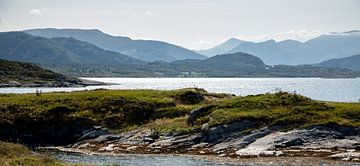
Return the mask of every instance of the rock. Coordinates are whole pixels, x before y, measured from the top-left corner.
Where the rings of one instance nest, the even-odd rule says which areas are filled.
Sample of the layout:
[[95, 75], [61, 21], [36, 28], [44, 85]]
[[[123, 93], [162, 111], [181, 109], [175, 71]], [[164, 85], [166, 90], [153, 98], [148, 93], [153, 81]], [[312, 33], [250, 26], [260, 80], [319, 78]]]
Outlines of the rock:
[[85, 149], [90, 147], [94, 147], [96, 145], [92, 145], [89, 143], [85, 143], [80, 145], [76, 148], [81, 149]]
[[177, 136], [169, 137], [165, 137], [161, 138], [153, 143], [150, 144], [149, 147], [159, 147], [176, 148], [183, 148], [190, 147], [200, 142], [201, 135], [199, 134], [188, 134], [186, 135]]
[[209, 144], [207, 143], [198, 143], [200, 144], [196, 144], [191, 147], [192, 149], [199, 148], [204, 148]]
[[130, 151], [134, 150], [138, 148], [138, 146], [132, 146], [127, 148], [126, 147], [126, 151]]
[[278, 145], [277, 143], [276, 147], [284, 147], [297, 146], [302, 145], [304, 141], [303, 142], [302, 138], [294, 137], [290, 138], [292, 137], [288, 138], [285, 138], [285, 140], [278, 140]]
[[235, 132], [240, 132], [245, 130], [251, 127], [254, 127], [259, 123], [257, 122], [246, 120], [243, 121], [235, 122], [228, 124], [211, 127], [205, 135], [203, 135], [203, 140], [207, 142], [211, 142], [212, 143], [221, 141], [225, 139], [229, 136]]
[[109, 152], [116, 150], [115, 148], [114, 150], [115, 145], [114, 144], [110, 144], [105, 147], [103, 147], [98, 150], [99, 152], [106, 151], [111, 151]]
[[144, 137], [144, 141], [150, 143], [154, 142], [154, 139], [149, 137]]
[[211, 106], [207, 106], [198, 108], [192, 110], [189, 115], [187, 121], [188, 125], [189, 125], [193, 126], [195, 121], [196, 121], [196, 119], [206, 115], [207, 112], [208, 114], [208, 110], [209, 111], [215, 106], [209, 105]]
[[217, 156], [221, 157], [225, 157], [227, 155], [225, 154], [221, 154]]
[[274, 143], [273, 145], [275, 139], [280, 135], [284, 133], [280, 132], [276, 132], [263, 137], [258, 139], [254, 142], [249, 145], [245, 148], [237, 151], [235, 153], [240, 156], [252, 156], [267, 155], [265, 156], [272, 155], [272, 156], [276, 155], [276, 153], [273, 149], [275, 148]]
[[201, 134], [204, 135], [205, 134], [209, 131], [209, 127], [210, 127], [208, 123], [206, 123], [202, 125], [201, 128]]
[[80, 141], [90, 139], [96, 138], [100, 136], [110, 134], [109, 130], [100, 126], [94, 126], [90, 129], [86, 130], [82, 132], [82, 136], [77, 140]]
[[335, 159], [340, 159], [349, 158], [349, 160], [355, 158], [360, 158], [360, 152], [343, 152], [345, 153], [340, 153], [328, 156], [328, 158]]
[[103, 135], [98, 137], [92, 140], [98, 143], [102, 143], [111, 141], [118, 140], [124, 137], [122, 136], [124, 135], [116, 134], [106, 134], [108, 135]]

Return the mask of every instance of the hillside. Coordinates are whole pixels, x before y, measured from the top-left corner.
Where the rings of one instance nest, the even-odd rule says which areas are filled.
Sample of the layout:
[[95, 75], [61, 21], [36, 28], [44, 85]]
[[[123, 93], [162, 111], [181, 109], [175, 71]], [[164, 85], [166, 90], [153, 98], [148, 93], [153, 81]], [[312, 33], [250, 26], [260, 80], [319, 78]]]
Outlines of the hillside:
[[350, 69], [360, 71], [360, 54], [356, 55], [355, 55], [348, 57], [344, 58], [334, 59], [328, 60], [314, 65], [318, 66], [334, 68], [339, 68]]
[[0, 95], [0, 141], [16, 141], [35, 146], [53, 145], [47, 149], [68, 152], [82, 152], [98, 154], [185, 154], [218, 155], [237, 158], [242, 157], [277, 156], [319, 156], [326, 157], [350, 151], [356, 153], [354, 149], [358, 147], [360, 128], [360, 103], [342, 103], [317, 101], [297, 94], [282, 92], [243, 96], [209, 93], [201, 89], [180, 89], [171, 91], [149, 90], [102, 90], [71, 92], [45, 93], [39, 96], [32, 94], [14, 94]]
[[87, 82], [72, 78], [66, 77], [63, 75], [55, 73], [49, 70], [44, 69], [36, 65], [30, 63], [26, 63], [10, 61], [0, 59], [0, 87], [58, 87], [63, 87], [88, 85], [92, 82], [85, 83]]
[[39, 64], [111, 64], [115, 65], [126, 64], [140, 64], [144, 62], [138, 60], [116, 52], [101, 49], [89, 43], [77, 40], [73, 38], [59, 38], [49, 39], [42, 37], [38, 37], [22, 32], [2, 32], [0, 35], [0, 58], [4, 59], [17, 61], [28, 62]]
[[[287, 40], [278, 42], [271, 40], [260, 42], [250, 42], [244, 41], [236, 42], [238, 46], [231, 45], [232, 49], [223, 49], [223, 53], [218, 51], [214, 53], [211, 53], [213, 50], [219, 50], [218, 47], [223, 48], [224, 44], [225, 45], [229, 46], [228, 41], [217, 46], [211, 49], [199, 51], [205, 53], [210, 53], [212, 54], [206, 54], [212, 56], [219, 54], [222, 54], [240, 52], [245, 52], [256, 56], [260, 58], [267, 64], [272, 65], [283, 64], [290, 65], [309, 64], [318, 63], [327, 60], [337, 58], [342, 58], [358, 54], [360, 53], [360, 35], [359, 31], [353, 30], [348, 32], [334, 33], [325, 34], [305, 42], [301, 42], [293, 40]], [[240, 40], [234, 39], [231, 41], [238, 41]]]
[[235, 38], [230, 38], [230, 39], [221, 44], [209, 49], [199, 50], [195, 51], [199, 53], [210, 57], [213, 56], [226, 53], [233, 49], [237, 46], [246, 41], [239, 40]]
[[156, 62], [139, 65], [125, 66], [103, 65], [43, 65], [44, 67], [66, 75], [90, 77], [98, 76], [101, 77], [347, 77], [360, 77], [360, 72], [353, 71], [348, 69], [334, 69], [307, 65], [295, 66], [283, 65], [267, 66], [262, 60], [255, 56], [244, 53], [235, 53], [233, 54], [229, 54], [219, 55], [202, 60], [180, 60], [169, 63], [165, 62]]
[[67, 29], [58, 29], [48, 28], [46, 29], [32, 29], [23, 31], [33, 35], [45, 37], [49, 38], [58, 37], [72, 37], [84, 41], [91, 43], [103, 49], [114, 51], [142, 60], [151, 62], [156, 61], [166, 61], [168, 62], [177, 60], [190, 59], [203, 59], [207, 57], [199, 54], [185, 48], [164, 42], [152, 40], [133, 40], [127, 37], [114, 36], [104, 33], [99, 30]]

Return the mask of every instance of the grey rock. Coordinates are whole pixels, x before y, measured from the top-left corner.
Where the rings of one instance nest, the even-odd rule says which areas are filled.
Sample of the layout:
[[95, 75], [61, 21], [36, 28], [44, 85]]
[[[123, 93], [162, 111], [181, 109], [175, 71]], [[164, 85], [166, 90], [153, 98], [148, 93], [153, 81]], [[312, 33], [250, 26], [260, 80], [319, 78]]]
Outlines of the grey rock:
[[208, 132], [204, 135], [203, 136], [203, 140], [207, 142], [215, 143], [223, 140], [227, 138], [233, 134], [239, 132], [241, 132], [251, 127], [255, 127], [258, 123], [253, 121], [245, 120], [244, 121], [234, 122], [229, 124], [221, 125], [210, 128]]

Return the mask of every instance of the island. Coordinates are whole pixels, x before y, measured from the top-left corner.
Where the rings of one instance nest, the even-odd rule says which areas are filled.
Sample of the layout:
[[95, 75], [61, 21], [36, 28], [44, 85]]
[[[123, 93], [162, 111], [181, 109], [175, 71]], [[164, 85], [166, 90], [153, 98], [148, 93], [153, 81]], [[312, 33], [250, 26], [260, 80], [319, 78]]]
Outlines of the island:
[[161, 90], [99, 90], [72, 92], [64, 92], [44, 93], [40, 95], [32, 94], [0, 94], [0, 140], [8, 142], [23, 144], [32, 148], [70, 153], [93, 154], [178, 154], [212, 156], [235, 158], [268, 157], [316, 157], [328, 160], [336, 160], [352, 162], [359, 161], [360, 149], [360, 103], [325, 102], [314, 100], [295, 93], [281, 92], [244, 96], [237, 96], [229, 94], [210, 93], [202, 89], [191, 88], [167, 91]]

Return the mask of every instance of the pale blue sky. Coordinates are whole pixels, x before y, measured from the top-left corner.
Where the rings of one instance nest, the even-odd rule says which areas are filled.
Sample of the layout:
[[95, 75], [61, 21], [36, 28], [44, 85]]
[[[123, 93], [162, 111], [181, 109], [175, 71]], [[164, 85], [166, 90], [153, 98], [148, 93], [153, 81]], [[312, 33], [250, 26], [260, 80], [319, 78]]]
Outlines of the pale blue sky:
[[305, 40], [325, 32], [337, 31], [337, 32], [360, 29], [360, 0], [243, 0], [0, 0], [0, 31], [20, 30], [24, 29], [49, 27], [62, 28], [97, 28], [107, 33], [135, 38], [162, 40], [194, 49], [211, 47], [231, 37], [259, 41], [271, 38], [281, 40], [289, 38], [301, 40]]

